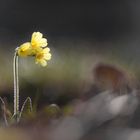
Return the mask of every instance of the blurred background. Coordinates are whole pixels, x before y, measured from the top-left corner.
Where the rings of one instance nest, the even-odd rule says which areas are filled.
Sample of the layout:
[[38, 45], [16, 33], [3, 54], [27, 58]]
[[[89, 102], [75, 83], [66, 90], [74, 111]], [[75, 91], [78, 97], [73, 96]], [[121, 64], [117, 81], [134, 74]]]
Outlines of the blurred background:
[[28, 96], [31, 96], [33, 100], [37, 99], [40, 104], [40, 106], [44, 104], [56, 103], [60, 105], [63, 105], [75, 98], [77, 98], [86, 91], [93, 81], [93, 70], [95, 65], [101, 62], [107, 64], [112, 64], [122, 69], [128, 73], [139, 79], [139, 68], [140, 38], [140, 1], [122, 0], [94, 0], [90, 2], [58, 1], [28, 0], [0, 0], [0, 60], [1, 64], [0, 69], [0, 94], [5, 97], [5, 94], [8, 101], [12, 103], [13, 93], [13, 74], [12, 70], [13, 56], [15, 48], [25, 42], [31, 40], [31, 34], [35, 31], [41, 31], [47, 39], [52, 55], [52, 59], [48, 62], [48, 66], [44, 68], [34, 64], [34, 60], [29, 58], [20, 58], [20, 62], [19, 66], [20, 72], [20, 88], [21, 100]]
[[[105, 131], [108, 126], [105, 122], [109, 123], [113, 121], [113, 125], [120, 124], [126, 120], [131, 119], [130, 123], [135, 129], [139, 121], [139, 109], [136, 108], [139, 104], [135, 96], [125, 96], [124, 93], [131, 93], [135, 90], [139, 90], [140, 71], [140, 67], [139, 63], [140, 55], [140, 1], [124, 0], [92, 0], [92, 2], [84, 1], [85, 2], [68, 1], [30, 0], [0, 0], [0, 85], [0, 95], [5, 101], [10, 111], [13, 111], [13, 59], [15, 48], [25, 42], [30, 41], [32, 33], [36, 31], [41, 32], [48, 41], [48, 46], [51, 50], [52, 58], [48, 63], [47, 67], [43, 68], [40, 66], [35, 64], [33, 58], [20, 58], [19, 63], [20, 97], [20, 107], [27, 96], [30, 96], [33, 102], [33, 108], [43, 116], [37, 116], [39, 119], [46, 114], [42, 114], [43, 110], [47, 111], [47, 117], [50, 111], [47, 107], [51, 104], [57, 104], [63, 111], [62, 115], [66, 114], [70, 117], [72, 112], [78, 116], [71, 118], [64, 117], [60, 122], [55, 121], [51, 127], [53, 139], [62, 140], [79, 140], [83, 135], [83, 140], [92, 138], [103, 139], [99, 134], [106, 135], [107, 139], [114, 139], [113, 134], [116, 134], [116, 140], [120, 139], [136, 140], [140, 134], [139, 130], [135, 131], [129, 127], [127, 122], [127, 129], [113, 127], [113, 131], [109, 126], [109, 130]], [[132, 123], [132, 114], [136, 110], [137, 116]], [[113, 90], [113, 95], [109, 92], [104, 94], [100, 93], [109, 89]], [[60, 135], [64, 131], [73, 137], [67, 137]], [[95, 128], [103, 123], [103, 127], [96, 129]], [[41, 121], [35, 119], [36, 120], [32, 122], [36, 124]], [[86, 105], [89, 109], [89, 112], [84, 108]], [[118, 94], [122, 96], [115, 98]], [[36, 139], [40, 136], [35, 135]], [[127, 91], [124, 92], [124, 86]], [[56, 131], [55, 128], [55, 124], [57, 124]], [[126, 136], [131, 133], [130, 137]], [[99, 95], [95, 97], [95, 99], [93, 95]], [[95, 110], [91, 107], [95, 106]], [[101, 112], [97, 111], [101, 108]], [[87, 129], [83, 129], [81, 125]], [[68, 126], [65, 130], [65, 125]], [[122, 119], [120, 122], [120, 115]], [[0, 131], [5, 134], [3, 130]], [[119, 91], [123, 88], [122, 92]]]
[[[10, 101], [11, 101], [13, 94], [13, 75], [12, 70], [13, 56], [15, 48], [23, 43], [23, 42], [30, 41], [31, 35], [34, 31], [41, 31], [48, 40], [49, 46], [51, 48], [52, 60], [48, 62], [48, 66], [46, 68], [42, 68], [34, 64], [34, 60], [27, 58], [20, 58], [20, 94], [24, 96], [32, 96], [33, 99], [38, 98], [43, 103], [53, 103], [64, 104], [68, 101], [78, 96], [84, 91], [86, 86], [91, 83], [93, 75], [92, 71], [95, 64], [101, 62], [109, 64], [115, 64], [130, 73], [139, 76], [139, 55], [140, 51], [139, 47], [140, 41], [139, 42], [140, 34], [140, 1], [122, 0], [106, 0], [108, 1], [100, 0], [94, 0], [91, 2], [57, 1], [46, 1], [42, 0], [38, 1], [34, 0], [0, 0], [0, 60], [1, 64], [0, 71], [0, 90], [2, 95], [7, 95]], [[64, 100], [61, 100], [63, 96]]]

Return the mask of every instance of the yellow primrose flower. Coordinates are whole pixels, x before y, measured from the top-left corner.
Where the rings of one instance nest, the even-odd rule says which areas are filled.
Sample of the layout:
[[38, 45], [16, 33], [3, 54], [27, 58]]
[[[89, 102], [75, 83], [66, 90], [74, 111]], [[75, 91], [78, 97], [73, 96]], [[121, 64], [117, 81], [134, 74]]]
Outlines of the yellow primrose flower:
[[27, 42], [23, 44], [16, 49], [18, 56], [24, 57], [29, 56], [35, 56], [35, 61], [43, 66], [46, 66], [47, 64], [47, 60], [50, 60], [51, 58], [50, 49], [47, 47], [46, 47], [48, 43], [47, 44], [47, 39], [43, 38], [43, 34], [39, 32], [34, 32], [32, 35], [31, 42]]
[[19, 56], [25, 57], [31, 55], [32, 51], [31, 47], [31, 43], [29, 42], [27, 42], [23, 44], [18, 48], [17, 47], [17, 52]]
[[50, 50], [47, 46], [47, 48], [42, 49], [42, 51], [38, 52], [36, 55], [36, 59], [35, 60], [37, 65], [38, 63], [42, 66], [46, 66], [47, 64], [47, 60], [50, 60], [51, 58]]
[[48, 42], [47, 44], [47, 39], [43, 38], [43, 34], [39, 32], [35, 32], [32, 34], [31, 41], [32, 42], [27, 42], [23, 44], [17, 49], [19, 57], [20, 56], [25, 56], [23, 57], [36, 55], [36, 53], [40, 52], [41, 50], [42, 52], [42, 48], [47, 46]]
[[43, 34], [39, 32], [34, 32], [32, 35], [31, 42], [32, 48], [35, 49], [41, 47], [46, 47], [48, 45], [47, 40], [46, 38], [43, 38]]

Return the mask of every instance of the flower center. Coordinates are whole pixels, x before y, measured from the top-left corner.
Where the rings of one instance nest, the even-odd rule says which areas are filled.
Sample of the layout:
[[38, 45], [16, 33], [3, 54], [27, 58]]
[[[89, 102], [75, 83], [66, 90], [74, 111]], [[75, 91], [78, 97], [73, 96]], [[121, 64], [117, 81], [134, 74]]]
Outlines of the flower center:
[[44, 55], [43, 53], [39, 53], [39, 55], [38, 53], [36, 57], [38, 58], [36, 59], [41, 59], [45, 56]]

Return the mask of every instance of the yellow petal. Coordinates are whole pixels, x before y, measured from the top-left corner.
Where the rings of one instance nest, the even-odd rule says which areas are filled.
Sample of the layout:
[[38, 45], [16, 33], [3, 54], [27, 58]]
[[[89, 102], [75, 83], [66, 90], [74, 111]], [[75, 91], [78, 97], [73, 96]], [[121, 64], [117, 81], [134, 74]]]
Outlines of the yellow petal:
[[28, 42], [27, 42], [23, 44], [18, 48], [18, 55], [24, 57], [29, 56], [31, 53], [31, 44]]
[[50, 48], [47, 47], [43, 49], [43, 53], [49, 53], [50, 52]]
[[35, 32], [32, 34], [31, 43], [31, 44], [33, 48], [42, 47], [46, 47], [48, 45], [47, 40], [48, 39], [42, 38], [43, 36], [43, 34], [39, 32]]
[[48, 45], [47, 40], [48, 39], [43, 38], [39, 40], [37, 40], [32, 43], [33, 47], [46, 47]]
[[36, 64], [39, 64], [44, 67], [48, 64], [47, 63], [44, 59], [36, 59]]
[[48, 39], [43, 38], [37, 43], [42, 47], [46, 47], [48, 45], [47, 40]]
[[39, 32], [34, 32], [32, 35], [31, 42], [35, 40], [40, 40], [43, 36], [43, 34]]
[[44, 60], [41, 60], [40, 62], [41, 66], [45, 67], [47, 64], [48, 63]]
[[49, 53], [45, 54], [44, 55], [44, 59], [46, 60], [50, 60], [51, 58], [51, 54]]

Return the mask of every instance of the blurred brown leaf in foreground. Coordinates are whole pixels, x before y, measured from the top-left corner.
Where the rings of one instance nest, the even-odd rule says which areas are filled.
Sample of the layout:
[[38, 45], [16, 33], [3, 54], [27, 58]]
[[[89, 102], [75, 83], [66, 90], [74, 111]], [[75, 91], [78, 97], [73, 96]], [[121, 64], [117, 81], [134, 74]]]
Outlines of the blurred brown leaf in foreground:
[[131, 88], [129, 76], [122, 70], [112, 65], [110, 65], [101, 63], [99, 64], [94, 68], [93, 72], [95, 84], [97, 87], [102, 89], [103, 90], [110, 90], [108, 89], [115, 91], [119, 91], [119, 92], [123, 91], [124, 93], [124, 91], [128, 92]]

